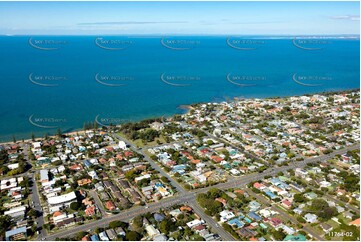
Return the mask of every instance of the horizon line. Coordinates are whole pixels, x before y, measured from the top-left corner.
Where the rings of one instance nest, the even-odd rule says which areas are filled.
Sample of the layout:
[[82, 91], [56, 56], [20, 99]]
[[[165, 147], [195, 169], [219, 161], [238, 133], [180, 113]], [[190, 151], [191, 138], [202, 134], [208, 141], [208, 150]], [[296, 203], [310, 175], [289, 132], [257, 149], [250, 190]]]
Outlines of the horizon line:
[[166, 34], [155, 33], [145, 34], [138, 33], [128, 34], [119, 34], [115, 33], [113, 34], [109, 33], [105, 34], [98, 33], [100, 34], [54, 34], [48, 33], [50, 34], [0, 34], [0, 36], [147, 36], [154, 37], [177, 36], [226, 36], [228, 37], [247, 36], [282, 37], [352, 37], [360, 37], [361, 35], [360, 33], [350, 34], [193, 34], [189, 33], [179, 34], [172, 33]]

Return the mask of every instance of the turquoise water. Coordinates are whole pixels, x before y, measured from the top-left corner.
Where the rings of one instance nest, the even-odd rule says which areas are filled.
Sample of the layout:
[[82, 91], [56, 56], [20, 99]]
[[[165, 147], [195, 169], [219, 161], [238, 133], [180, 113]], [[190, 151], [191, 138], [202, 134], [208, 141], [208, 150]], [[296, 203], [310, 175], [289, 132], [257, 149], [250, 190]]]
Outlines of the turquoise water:
[[290, 39], [262, 38], [258, 37], [230, 38], [227, 45], [227, 37], [174, 37], [170, 38], [105, 36], [101, 40], [94, 36], [79, 37], [69, 36], [39, 36], [35, 37], [23, 36], [1, 36], [0, 41], [0, 50], [1, 70], [0, 141], [10, 140], [13, 134], [18, 138], [29, 138], [32, 132], [39, 136], [47, 132], [54, 133], [59, 126], [63, 132], [82, 128], [84, 122], [97, 120], [104, 124], [141, 120], [145, 118], [183, 113], [179, 106], [198, 102], [221, 101], [238, 96], [247, 97], [265, 97], [284, 96], [359, 88], [360, 78], [360, 44], [359, 40], [341, 39], [331, 39], [301, 42]]

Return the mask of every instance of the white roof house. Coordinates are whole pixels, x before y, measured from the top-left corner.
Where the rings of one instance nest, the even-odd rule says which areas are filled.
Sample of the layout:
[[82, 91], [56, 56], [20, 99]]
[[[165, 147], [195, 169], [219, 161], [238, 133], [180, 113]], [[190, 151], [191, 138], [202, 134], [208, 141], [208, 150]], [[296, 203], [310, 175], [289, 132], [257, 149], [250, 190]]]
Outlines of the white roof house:
[[49, 181], [48, 170], [41, 170], [40, 173], [40, 182], [47, 182]]
[[202, 221], [198, 219], [196, 219], [187, 223], [187, 226], [191, 228], [195, 226], [203, 224], [202, 223]]
[[19, 163], [15, 163], [11, 164], [7, 165], [7, 166], [10, 170], [17, 169], [19, 167]]
[[15, 207], [9, 210], [4, 212], [4, 215], [8, 215], [12, 216], [10, 215], [16, 213], [21, 212], [25, 212], [26, 208], [25, 206], [18, 206], [20, 207]]
[[118, 145], [120, 149], [125, 150], [127, 149], [126, 143], [123, 141], [119, 141]]
[[35, 148], [36, 149], [41, 148], [41, 142], [33, 142], [32, 144], [34, 149]]
[[109, 239], [105, 232], [106, 231], [99, 233], [99, 236], [102, 241], [109, 241]]
[[304, 215], [304, 219], [309, 223], [313, 223], [317, 221], [317, 215], [309, 213], [308, 213]]
[[150, 237], [153, 237], [159, 234], [160, 234], [159, 230], [155, 229], [153, 225], [147, 225], [145, 229], [146, 229], [147, 233]]
[[235, 217], [234, 213], [228, 210], [223, 210], [220, 214], [220, 218], [221, 216], [220, 221], [223, 222], [228, 221], [230, 219]]
[[52, 197], [51, 196], [48, 200], [49, 205], [58, 205], [71, 203], [71, 202], [76, 200], [76, 196], [75, 192], [70, 192], [70, 193], [58, 196]]
[[9, 178], [11, 179], [7, 179], [1, 180], [1, 185], [0, 190], [5, 190], [13, 188], [17, 186], [17, 182], [16, 178]]
[[150, 178], [152, 176], [149, 174], [145, 174], [145, 175], [138, 177], [135, 178], [135, 182], [137, 182], [141, 180]]

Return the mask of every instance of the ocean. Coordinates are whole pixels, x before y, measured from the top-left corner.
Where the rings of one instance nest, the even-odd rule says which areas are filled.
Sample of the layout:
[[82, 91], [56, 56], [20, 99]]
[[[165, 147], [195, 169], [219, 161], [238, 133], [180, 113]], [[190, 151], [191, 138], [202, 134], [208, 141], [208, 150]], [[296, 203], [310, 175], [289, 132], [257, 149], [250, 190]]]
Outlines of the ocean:
[[64, 133], [82, 128], [84, 123], [96, 120], [99, 124], [108, 125], [140, 120], [153, 117], [168, 116], [185, 111], [179, 106], [202, 102], [216, 102], [230, 100], [235, 97], [256, 98], [309, 94], [327, 91], [349, 90], [360, 87], [360, 39], [338, 38], [283, 38], [252, 36], [235, 37], [213, 36], [181, 36], [173, 37], [139, 36], [0, 36], [0, 73], [1, 94], [0, 111], [0, 141], [12, 140], [13, 135], [18, 139], [31, 138], [31, 132], [40, 137], [46, 133], [54, 134], [59, 127]]

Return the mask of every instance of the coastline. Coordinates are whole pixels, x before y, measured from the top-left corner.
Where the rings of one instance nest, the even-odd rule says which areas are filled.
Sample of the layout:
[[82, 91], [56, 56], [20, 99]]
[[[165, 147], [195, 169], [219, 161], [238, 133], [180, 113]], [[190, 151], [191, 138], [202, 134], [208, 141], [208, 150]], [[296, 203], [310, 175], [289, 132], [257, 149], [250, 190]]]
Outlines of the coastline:
[[[180, 105], [176, 108], [178, 109], [185, 110], [185, 112], [181, 114], [174, 114], [169, 116], [169, 117], [173, 117], [176, 115], [185, 115], [189, 113], [190, 111], [196, 109], [192, 106], [213, 102], [215, 103], [226, 102], [235, 102], [240, 100], [263, 99], [277, 99], [281, 98], [298, 97], [303, 96], [318, 95], [316, 94], [323, 95], [327, 95], [343, 93], [347, 93], [351, 92], [360, 91], [360, 88], [353, 88], [351, 89], [335, 91], [327, 91], [311, 93], [308, 93], [300, 95], [296, 95], [276, 96], [272, 96], [268, 97], [260, 98], [255, 97], [247, 98], [243, 96], [236, 96], [231, 99], [233, 100], [227, 101], [211, 101], [205, 102], [207, 101], [188, 104]], [[85, 131], [81, 128], [77, 128], [70, 132], [64, 132], [63, 135], [71, 135], [79, 133], [85, 133]], [[13, 144], [15, 143], [11, 140], [7, 140], [9, 141], [0, 141], [0, 145], [8, 145]], [[23, 139], [25, 143], [30, 142], [32, 142], [32, 138]], [[44, 140], [44, 137], [35, 137], [35, 140]], [[23, 142], [21, 138], [16, 141], [16, 143], [21, 143]], [[134, 123], [144, 120], [150, 119], [151, 117], [150, 118], [148, 118], [137, 121], [131, 122]], [[49, 133], [49, 138], [52, 137], [56, 137], [56, 135], [50, 135]], [[163, 116], [161, 117], [152, 117], [153, 118], [162, 118]]]

